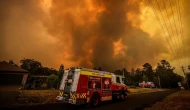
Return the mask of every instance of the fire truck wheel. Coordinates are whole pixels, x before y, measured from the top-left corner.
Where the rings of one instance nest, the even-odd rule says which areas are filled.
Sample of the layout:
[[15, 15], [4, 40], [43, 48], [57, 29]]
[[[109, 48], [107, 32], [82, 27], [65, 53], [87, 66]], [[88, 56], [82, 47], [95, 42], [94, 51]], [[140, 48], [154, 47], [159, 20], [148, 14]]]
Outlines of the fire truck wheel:
[[125, 96], [122, 92], [120, 95], [120, 99], [123, 100], [125, 99]]
[[124, 100], [126, 96], [124, 91], [120, 91], [119, 96], [119, 100]]
[[100, 103], [100, 97], [98, 93], [95, 93], [92, 97], [91, 102], [91, 106], [94, 107], [98, 106]]

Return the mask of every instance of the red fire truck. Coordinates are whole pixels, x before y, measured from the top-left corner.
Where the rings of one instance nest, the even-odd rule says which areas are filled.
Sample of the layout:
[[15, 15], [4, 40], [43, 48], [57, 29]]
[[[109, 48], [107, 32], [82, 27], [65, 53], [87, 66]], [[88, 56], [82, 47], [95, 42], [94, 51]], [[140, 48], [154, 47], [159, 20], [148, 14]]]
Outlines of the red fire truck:
[[139, 83], [139, 86], [145, 88], [143, 87], [151, 88], [155, 88], [155, 86], [153, 82], [147, 82], [147, 84], [144, 80], [142, 83]]
[[100, 102], [105, 101], [123, 99], [127, 96], [127, 88], [125, 84], [123, 82], [123, 77], [115, 74], [103, 71], [94, 70], [82, 68], [76, 68], [78, 67], [74, 68], [71, 68], [64, 71], [64, 73], [60, 86], [59, 94], [56, 98], [57, 100], [67, 102], [67, 103], [80, 105], [81, 104], [88, 104], [92, 106], [96, 106], [100, 104]]

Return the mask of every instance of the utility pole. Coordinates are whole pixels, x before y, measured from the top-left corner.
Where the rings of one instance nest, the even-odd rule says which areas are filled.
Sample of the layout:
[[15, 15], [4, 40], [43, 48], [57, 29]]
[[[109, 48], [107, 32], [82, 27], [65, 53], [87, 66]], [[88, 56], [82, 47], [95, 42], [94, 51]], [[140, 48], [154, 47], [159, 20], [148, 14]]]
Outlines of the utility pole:
[[161, 90], [160, 78], [158, 75], [159, 86]]
[[[160, 77], [158, 76], [157, 76], [159, 88], [161, 89]], [[157, 72], [157, 69], [153, 70], [156, 72]]]
[[183, 66], [181, 67], [185, 77], [187, 83], [187, 87], [189, 91], [189, 86], [186, 74]]
[[126, 67], [125, 69], [126, 65], [126, 59], [123, 64], [123, 75], [124, 79], [125, 77]]
[[124, 62], [122, 71], [123, 79], [124, 77], [124, 73], [125, 69], [124, 71], [125, 66], [125, 62]]
[[125, 62], [124, 60], [122, 71], [122, 82], [125, 83], [125, 74], [124, 76], [125, 70]]

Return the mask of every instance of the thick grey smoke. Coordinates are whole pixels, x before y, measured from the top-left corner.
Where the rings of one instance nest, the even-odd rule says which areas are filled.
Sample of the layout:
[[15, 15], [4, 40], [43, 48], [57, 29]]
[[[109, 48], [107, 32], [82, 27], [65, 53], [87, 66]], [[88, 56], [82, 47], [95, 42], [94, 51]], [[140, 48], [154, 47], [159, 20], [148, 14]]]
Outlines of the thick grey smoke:
[[[73, 2], [65, 0], [57, 0], [52, 3], [51, 15], [53, 24], [49, 25], [49, 29], [53, 36], [58, 37], [64, 40], [67, 34], [68, 39], [72, 42], [72, 46], [67, 48], [70, 48], [72, 52], [69, 54], [72, 54], [71, 60], [75, 61], [79, 61], [79, 66], [90, 67], [97, 67], [99, 66], [106, 70], [113, 70], [117, 68], [122, 68], [124, 64], [128, 67], [139, 66], [146, 62], [154, 63], [158, 62], [156, 58], [159, 54], [167, 52], [166, 47], [162, 43], [164, 39], [157, 37], [152, 37], [141, 29], [137, 27], [132, 26], [132, 22], [128, 18], [127, 14], [131, 13], [139, 17], [141, 13], [139, 4], [143, 1], [128, 1], [120, 0], [116, 2], [115, 0], [93, 0], [92, 3], [96, 9], [103, 8], [100, 12], [91, 12], [86, 8], [89, 4], [84, 1], [77, 2]], [[114, 55], [114, 43], [121, 39], [122, 44], [128, 48], [123, 50], [124, 54]], [[90, 22], [91, 17], [94, 17], [95, 22]], [[140, 20], [137, 19], [137, 21], [140, 25]], [[87, 51], [91, 49], [91, 52]], [[157, 35], [160, 36], [160, 34]]]
[[19, 60], [23, 59], [24, 58], [33, 58], [36, 60], [40, 61], [46, 66], [54, 67], [53, 65], [59, 66], [55, 64], [55, 59], [53, 56], [55, 52], [54, 52], [56, 48], [55, 47], [52, 43], [51, 37], [47, 36], [45, 30], [45, 29], [42, 22], [46, 19], [46, 15], [40, 6], [39, 2], [31, 0], [10, 0], [12, 1], [6, 0], [1, 0], [0, 3], [0, 61], [4, 60], [8, 60], [12, 59], [15, 63], [19, 64]]
[[[42, 5], [40, 5], [40, 1], [12, 0], [14, 1], [0, 0], [0, 36], [1, 37], [0, 44], [1, 45], [0, 50], [0, 60], [7, 60], [12, 59], [17, 61], [23, 58], [33, 58], [40, 61], [44, 64], [51, 67], [58, 68], [62, 62], [66, 67], [73, 66], [80, 66], [89, 68], [100, 67], [107, 71], [111, 71], [122, 68], [124, 65], [127, 69], [141, 67], [145, 62], [155, 65], [163, 58], [170, 58], [163, 55], [169, 56], [168, 44], [159, 29], [152, 35], [142, 29], [141, 25], [143, 22], [141, 19], [143, 9], [142, 4], [146, 7], [150, 6], [147, 0], [118, 0], [120, 1], [112, 0], [52, 0], [52, 4], [47, 13], [42, 9]], [[184, 27], [188, 29], [189, 20], [188, 3], [184, 0], [182, 6], [184, 6], [181, 11], [183, 11], [182, 16], [184, 19]], [[155, 20], [154, 24], [148, 25], [150, 30], [159, 23]], [[186, 53], [190, 48], [188, 44], [188, 37], [186, 37]], [[184, 30], [184, 34], [185, 36], [189, 35], [188, 30]]]

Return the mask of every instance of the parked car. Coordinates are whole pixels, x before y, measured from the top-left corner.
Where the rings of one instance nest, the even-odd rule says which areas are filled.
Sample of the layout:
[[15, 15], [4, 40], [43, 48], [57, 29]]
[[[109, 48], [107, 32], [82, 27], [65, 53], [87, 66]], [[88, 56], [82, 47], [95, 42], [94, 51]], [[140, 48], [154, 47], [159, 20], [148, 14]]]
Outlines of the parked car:
[[139, 83], [139, 86], [144, 88], [145, 87], [148, 85], [143, 81], [142, 83]]
[[142, 83], [139, 83], [139, 86], [145, 88], [143, 87], [148, 88], [154, 88], [155, 86], [153, 82], [147, 82], [147, 84], [144, 80]]
[[147, 82], [147, 87], [152, 88], [156, 87], [155, 86], [153, 82]]

